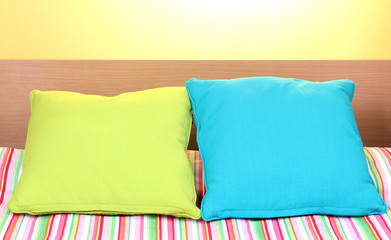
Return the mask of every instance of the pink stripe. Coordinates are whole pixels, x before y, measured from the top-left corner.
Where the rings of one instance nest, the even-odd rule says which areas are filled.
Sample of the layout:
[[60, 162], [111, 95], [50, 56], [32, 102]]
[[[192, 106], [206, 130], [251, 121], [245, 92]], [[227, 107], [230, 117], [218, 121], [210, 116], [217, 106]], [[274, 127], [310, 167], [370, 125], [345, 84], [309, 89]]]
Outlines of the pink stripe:
[[248, 238], [249, 240], [253, 240], [251, 229], [250, 225], [249, 220], [243, 220], [245, 224], [245, 228], [247, 232], [248, 236]]
[[373, 215], [381, 226], [382, 229], [386, 235], [388, 239], [391, 239], [391, 233], [389, 228], [386, 224], [384, 220], [381, 215]]
[[[379, 151], [375, 153], [377, 153], [381, 155], [384, 159], [377, 159], [375, 156], [377, 155], [373, 155], [377, 163], [378, 168], [380, 168], [382, 172], [381, 174], [386, 177], [383, 179], [386, 179], [389, 174], [387, 169], [386, 169], [387, 167], [391, 168], [389, 161], [386, 160], [389, 159], [389, 158], [386, 152], [383, 148], [375, 148]], [[384, 200], [385, 200], [387, 204], [391, 203], [391, 199], [389, 199], [390, 193], [389, 191], [391, 187], [390, 183], [387, 181], [385, 181], [383, 182], [384, 186]], [[385, 166], [383, 168], [383, 165], [387, 165]]]
[[58, 227], [56, 237], [61, 237], [65, 228], [67, 216], [67, 214], [60, 214], [60, 218]]
[[5, 165], [3, 179], [1, 179], [0, 204], [4, 203], [5, 190], [6, 190], [8, 176], [10, 163], [13, 157], [14, 149], [12, 148], [10, 148], [10, 150], [8, 158], [5, 163]]
[[207, 239], [205, 235], [205, 230], [204, 225], [202, 221], [197, 221], [197, 223], [199, 227], [200, 239]]
[[31, 227], [29, 232], [27, 240], [28, 239], [32, 239], [32, 235], [34, 231], [35, 225], [38, 218], [38, 216], [34, 216], [32, 220], [32, 223], [28, 225], [32, 226]]
[[186, 227], [188, 235], [187, 233], [188, 238], [189, 237], [192, 237], [193, 233], [192, 235], [192, 229], [191, 224], [192, 224], [194, 220], [189, 219], [185, 219], [186, 223]]
[[292, 217], [290, 218], [292, 225], [293, 230], [298, 236], [296, 237], [301, 237], [297, 234], [300, 234], [299, 228], [298, 226], [297, 219], [300, 217]]
[[337, 226], [335, 225], [332, 217], [331, 216], [327, 216], [328, 220], [329, 220], [330, 226], [331, 226], [334, 233], [338, 240], [341, 239], [338, 233], [338, 231], [341, 235], [341, 231], [340, 233], [337, 229]]
[[235, 239], [239, 239], [239, 235], [237, 223], [236, 219], [231, 219], [233, 228], [233, 232], [235, 237]]
[[85, 221], [86, 215], [80, 215], [79, 224], [79, 226], [77, 232], [75, 232], [76, 237], [78, 235], [82, 236], [84, 227], [84, 223]]
[[14, 148], [14, 153], [11, 160], [10, 164], [7, 178], [10, 179], [6, 182], [5, 187], [4, 199], [3, 202], [7, 204], [10, 198], [11, 189], [13, 181], [14, 173], [15, 175], [14, 171], [15, 165], [19, 156], [20, 151], [15, 149]]
[[171, 239], [175, 239], [174, 230], [173, 231], [174, 226], [174, 222], [173, 217], [168, 216], [167, 219], [167, 224], [168, 238]]
[[[4, 239], [7, 239], [11, 237], [10, 235], [11, 233], [11, 229], [13, 224], [15, 223], [16, 226], [17, 216], [18, 215], [14, 214], [13, 215], [10, 222], [6, 225], [8, 225], [7, 228], [5, 235], [4, 234]], [[15, 226], [14, 230], [15, 228], [16, 228]], [[16, 231], [12, 231], [14, 232]]]
[[102, 235], [102, 239], [107, 239], [108, 237], [108, 225], [110, 225], [106, 223], [109, 223], [110, 217], [111, 216], [105, 216], [102, 218], [102, 222], [104, 222], [103, 227]]
[[352, 218], [348, 218], [350, 217], [347, 218], [349, 223], [350, 223], [351, 228], [352, 228], [355, 235], [355, 239], [360, 239], [360, 240], [362, 239], [358, 231], [356, 226], [353, 221]]
[[233, 238], [233, 233], [231, 229], [231, 225], [229, 221], [231, 219], [226, 219], [225, 221], [228, 235], [229, 239], [233, 239], [234, 237]]
[[272, 219], [272, 221], [271, 219], [272, 223], [277, 240], [278, 239], [283, 239], [282, 233], [277, 219]]
[[[124, 233], [125, 235], [124, 239], [128, 239], [130, 228], [129, 230], [129, 226], [130, 216], [126, 216], [124, 222], [125, 220], [125, 229]], [[152, 227], [155, 228], [155, 226]], [[106, 230], [107, 232], [107, 227]], [[107, 237], [107, 234], [106, 235]]]
[[309, 236], [313, 239], [317, 239], [316, 233], [314, 232], [310, 222], [309, 223], [309, 218], [307, 216], [303, 216], [302, 219], [304, 219], [304, 223], [308, 233], [312, 236]]
[[4, 164], [5, 164], [5, 159], [9, 151], [9, 148], [4, 148], [3, 154], [1, 156], [1, 162], [0, 169], [2, 169]]
[[[378, 148], [376, 149], [380, 151], [377, 151], [373, 148], [366, 148], [366, 150], [370, 152], [373, 157], [373, 161], [376, 163], [377, 169], [378, 169], [382, 179], [389, 174], [383, 166], [385, 164], [381, 158], [377, 157], [378, 153], [379, 154], [383, 157], [386, 157], [380, 148]], [[387, 181], [383, 181], [384, 196], [385, 195], [386, 197], [386, 190], [388, 193], [388, 188], [390, 187], [387, 183]]]
[[217, 230], [215, 225], [216, 223], [216, 221], [212, 221], [208, 222], [209, 224], [210, 230], [210, 234], [209, 239], [213, 240], [214, 239], [218, 239], [217, 235], [216, 237]]
[[327, 235], [327, 231], [324, 227], [321, 220], [321, 216], [322, 217], [324, 216], [314, 215], [313, 216], [314, 220], [316, 225], [317, 226], [321, 236], [319, 236], [323, 239], [325, 236], [327, 240], [328, 233]]
[[91, 239], [96, 239], [98, 224], [99, 216], [95, 215], [92, 215], [92, 219], [93, 218], [91, 222], [93, 222], [93, 226], [92, 231]]
[[140, 229], [137, 231], [140, 231], [140, 239], [144, 239], [144, 235], [143, 237], [144, 231], [144, 217], [142, 214], [139, 219], [140, 223]]

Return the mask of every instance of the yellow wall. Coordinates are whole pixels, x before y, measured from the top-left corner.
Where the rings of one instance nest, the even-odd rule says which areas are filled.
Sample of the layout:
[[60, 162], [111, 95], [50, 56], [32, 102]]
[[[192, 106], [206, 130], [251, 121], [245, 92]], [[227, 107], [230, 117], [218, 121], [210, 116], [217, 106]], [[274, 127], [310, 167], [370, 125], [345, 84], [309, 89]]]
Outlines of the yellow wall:
[[0, 0], [0, 59], [7, 59], [391, 59], [391, 0], [228, 0], [49, 0]]

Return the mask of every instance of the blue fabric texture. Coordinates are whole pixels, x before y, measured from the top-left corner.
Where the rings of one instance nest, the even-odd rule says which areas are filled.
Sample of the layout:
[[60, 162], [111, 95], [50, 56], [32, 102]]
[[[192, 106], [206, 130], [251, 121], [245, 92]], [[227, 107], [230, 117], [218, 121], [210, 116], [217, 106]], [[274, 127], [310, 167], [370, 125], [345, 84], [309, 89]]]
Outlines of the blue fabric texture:
[[386, 213], [387, 206], [377, 191], [369, 172], [351, 103], [354, 94], [355, 84], [349, 80], [339, 80], [324, 82], [314, 82], [296, 79], [271, 77], [255, 77], [227, 80], [205, 80], [191, 79], [185, 83], [190, 97], [197, 127], [197, 139], [201, 156], [203, 160], [206, 193], [201, 205], [201, 215], [205, 221], [228, 218], [268, 218], [315, 214], [346, 216], [360, 216]]

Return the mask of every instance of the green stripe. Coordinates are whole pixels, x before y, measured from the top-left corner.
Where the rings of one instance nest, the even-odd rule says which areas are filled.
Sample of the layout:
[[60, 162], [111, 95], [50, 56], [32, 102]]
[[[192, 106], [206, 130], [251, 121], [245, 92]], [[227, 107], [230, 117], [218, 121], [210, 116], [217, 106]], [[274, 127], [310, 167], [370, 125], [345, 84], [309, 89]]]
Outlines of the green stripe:
[[289, 221], [289, 218], [283, 218], [284, 225], [290, 239], [295, 239], [295, 235], [293, 231], [292, 227]]
[[338, 221], [341, 227], [343, 233], [346, 238], [347, 238], [347, 236], [345, 232], [344, 228], [341, 222], [341, 219], [338, 217], [335, 218], [338, 220]]
[[49, 225], [48, 220], [50, 215], [45, 215], [43, 216], [38, 218], [37, 220], [38, 224], [36, 225], [38, 229], [37, 232], [36, 239], [43, 239], [47, 225]]
[[90, 218], [88, 226], [88, 230], [87, 239], [91, 238], [90, 237], [91, 232], [90, 229], [91, 231], [91, 226], [93, 222], [92, 223], [93, 217], [90, 215], [87, 216]]
[[383, 161], [384, 162], [389, 175], [390, 176], [391, 176], [391, 172], [389, 168], [387, 159], [383, 158], [385, 157], [382, 155], [386, 153], [381, 154], [383, 153], [377, 148], [372, 148], [376, 151], [377, 151]]
[[235, 221], [235, 222], [238, 235], [239, 239], [240, 240], [241, 240], [240, 232], [241, 232], [239, 229], [238, 223], [236, 218]]
[[386, 210], [388, 211], [386, 213], [382, 215], [383, 217], [389, 219], [387, 220], [391, 221], [391, 214], [390, 210]]
[[0, 148], [1, 152], [0, 153], [0, 158], [1, 156], [5, 150], [5, 148]]
[[130, 215], [128, 218], [129, 222], [128, 231], [128, 240], [130, 239], [131, 227], [131, 222], [132, 224], [131, 217]]
[[373, 161], [374, 161], [371, 156], [367, 151], [368, 150], [364, 150], [365, 155], [371, 171], [374, 177], [374, 179], [376, 183], [376, 187], [378, 192], [381, 193], [382, 191], [383, 185], [382, 187], [380, 180], [379, 182], [380, 176], [378, 172], [377, 172]]
[[156, 237], [155, 226], [156, 222], [155, 219], [155, 215], [146, 215], [147, 219], [147, 226], [148, 230], [147, 233], [147, 239], [155, 239]]
[[185, 236], [186, 231], [185, 226], [184, 220], [185, 222], [184, 218], [179, 218], [179, 227], [180, 235], [180, 239], [186, 239], [186, 234]]
[[328, 239], [329, 238], [330, 239], [334, 238], [334, 234], [332, 232], [330, 227], [331, 227], [326, 219], [328, 217], [322, 216], [320, 216], [321, 222], [321, 223], [323, 227], [326, 231]]
[[3, 213], [1, 217], [0, 229], [4, 229], [5, 224], [7, 221], [8, 217], [12, 214], [9, 210], [8, 208], [4, 208], [4, 209]]
[[310, 239], [312, 239], [310, 237], [310, 233], [309, 235], [308, 230], [303, 219], [303, 217], [298, 217], [301, 221], [303, 225], [306, 235], [307, 233], [307, 238]]
[[70, 240], [72, 235], [72, 237], [74, 237], [76, 233], [75, 234], [76, 229], [75, 218], [79, 215], [72, 214], [70, 214], [67, 216], [72, 218], [70, 225], [70, 227], [71, 225], [70, 230], [68, 234], [68, 240]]
[[258, 220], [249, 220], [251, 224], [253, 230], [254, 228], [255, 232], [256, 239], [260, 239], [264, 240], [265, 239], [262, 231], [261, 222]]
[[18, 181], [18, 177], [20, 173], [22, 162], [23, 157], [24, 155], [24, 151], [20, 151], [19, 156], [18, 154], [17, 162], [15, 164], [13, 175], [12, 183], [11, 188], [11, 193], [10, 197], [12, 196], [14, 192]]
[[115, 238], [114, 233], [115, 235], [115, 218], [117, 217], [110, 216], [109, 219], [110, 224], [109, 225], [108, 232], [108, 236], [110, 239], [114, 239]]
[[362, 217], [352, 217], [352, 220], [356, 223], [355, 226], [358, 226], [362, 231], [365, 235], [365, 239], [376, 239], [371, 232], [371, 231], [369, 227], [364, 220], [364, 218]]
[[199, 223], [200, 222], [196, 221], [197, 231], [197, 238], [200, 238], [200, 234]]
[[216, 226], [218, 234], [218, 239], [224, 239], [223, 223], [221, 222], [224, 220], [217, 220], [216, 222]]
[[20, 230], [25, 217], [25, 214], [23, 214], [22, 218], [19, 225], [18, 229], [15, 235], [15, 240], [17, 238]]
[[[9, 208], [4, 208], [3, 214], [2, 214], [1, 218], [0, 229], [3, 229], [8, 218], [12, 213], [7, 209]], [[5, 150], [5, 148], [1, 148], [2, 150], [2, 154]], [[18, 160], [20, 159], [18, 158], [17, 158]], [[4, 163], [5, 165], [5, 162]]]

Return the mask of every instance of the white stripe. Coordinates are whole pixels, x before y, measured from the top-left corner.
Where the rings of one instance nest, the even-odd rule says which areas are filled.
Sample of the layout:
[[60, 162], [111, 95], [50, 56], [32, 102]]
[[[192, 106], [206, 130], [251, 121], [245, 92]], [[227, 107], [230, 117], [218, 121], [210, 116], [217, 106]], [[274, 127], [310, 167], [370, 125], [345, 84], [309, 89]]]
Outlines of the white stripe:
[[277, 238], [276, 234], [276, 230], [274, 230], [274, 227], [272, 221], [269, 219], [267, 219], [263, 221], [267, 223], [267, 226], [266, 226], [268, 229], [270, 237], [272, 240], [276, 240]]
[[143, 227], [144, 225], [143, 232], [143, 239], [148, 239], [148, 220], [146, 215], [144, 215], [143, 218]]
[[[5, 222], [4, 226], [8, 226], [9, 225], [13, 215], [15, 214], [11, 213], [7, 218], [7, 220]], [[5, 227], [2, 229], [1, 230], [0, 235], [1, 239], [4, 238], [7, 228]]]
[[280, 225], [280, 226], [284, 226], [282, 227], [281, 228], [281, 232], [284, 239], [289, 239], [289, 237], [286, 226], [285, 225], [284, 219], [283, 218], [279, 218], [278, 221]]
[[64, 236], [61, 237], [68, 237], [70, 233], [71, 227], [72, 227], [71, 224], [71, 220], [73, 216], [73, 214], [68, 214], [66, 221], [65, 220]]
[[181, 222], [179, 218], [174, 218], [174, 233], [175, 239], [180, 239], [181, 235], [180, 236], [181, 228]]
[[224, 239], [229, 239], [229, 237], [227, 229], [227, 225], [225, 220], [219, 220], [222, 224], [223, 231], [224, 237]]
[[80, 223], [84, 224], [83, 225], [82, 230], [82, 234], [80, 238], [81, 239], [87, 239], [88, 234], [88, 230], [90, 226], [93, 223], [89, 222], [91, 221], [91, 216], [89, 215], [81, 215], [80, 218]]
[[28, 229], [26, 229], [28, 225], [26, 224], [30, 223], [29, 221], [29, 217], [31, 216], [27, 215], [24, 215], [23, 221], [21, 223], [19, 228], [19, 230], [20, 228], [19, 233], [16, 239], [22, 239], [27, 237], [27, 236], [25, 237], [22, 235], [29, 234], [25, 231]]
[[192, 235], [193, 239], [198, 239], [200, 238], [198, 234], [197, 227], [197, 223], [198, 225], [197, 221], [196, 221], [192, 219], [190, 221], [190, 225], [192, 229]]
[[136, 223], [138, 219], [136, 218], [139, 216], [130, 216], [130, 227], [129, 229], [130, 233], [129, 237], [130, 235], [130, 239], [136, 239], [137, 236], [136, 235], [137, 231], [136, 233], [135, 227], [136, 229], [136, 224], [134, 223]]
[[117, 217], [115, 217], [114, 233], [114, 236], [117, 237], [118, 236], [119, 226], [119, 218]]
[[53, 222], [52, 226], [51, 235], [48, 237], [56, 236], [58, 231], [58, 228], [61, 216], [63, 215], [61, 214], [57, 214], [59, 215], [53, 215], [55, 216]]
[[[387, 239], [387, 236], [377, 219], [376, 220], [375, 216], [368, 216], [371, 220], [373, 224], [374, 224], [376, 229], [380, 235], [379, 237], [382, 239]], [[376, 232], [375, 235], [377, 235]]]
[[305, 228], [304, 221], [303, 222], [302, 217], [294, 217], [295, 222], [296, 221], [298, 228], [299, 231], [301, 236], [300, 235], [300, 239], [309, 239], [310, 237], [309, 233], [308, 235]]
[[366, 234], [363, 232], [361, 228], [359, 223], [354, 219], [356, 218], [351, 218], [353, 223], [354, 223], [354, 225], [360, 236], [360, 237], [365, 239]]
[[343, 217], [339, 217], [340, 222], [341, 226], [344, 231], [345, 235], [346, 235], [347, 239], [353, 239], [353, 236], [351, 235], [351, 231], [354, 231], [350, 226], [349, 220], [347, 218]]
[[[31, 237], [32, 237], [32, 239], [36, 238], [36, 236], [38, 232], [38, 227], [36, 226], [39, 226], [40, 222], [44, 220], [43, 219], [42, 217], [38, 217], [35, 223]], [[45, 223], [46, 225], [46, 220]]]
[[107, 227], [103, 227], [102, 232], [102, 237], [104, 237], [108, 235], [108, 229], [110, 218], [109, 216], [104, 216], [103, 218], [104, 226], [105, 226]]

